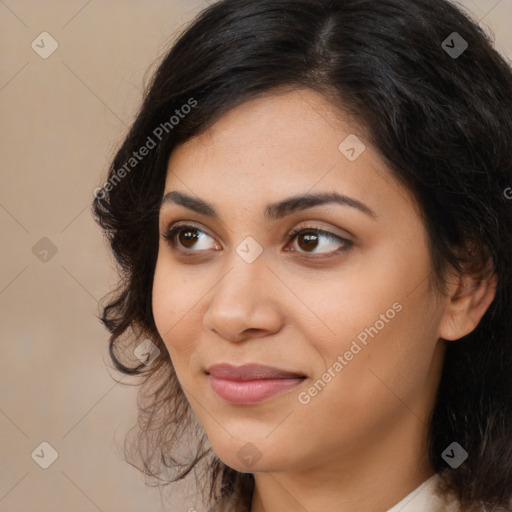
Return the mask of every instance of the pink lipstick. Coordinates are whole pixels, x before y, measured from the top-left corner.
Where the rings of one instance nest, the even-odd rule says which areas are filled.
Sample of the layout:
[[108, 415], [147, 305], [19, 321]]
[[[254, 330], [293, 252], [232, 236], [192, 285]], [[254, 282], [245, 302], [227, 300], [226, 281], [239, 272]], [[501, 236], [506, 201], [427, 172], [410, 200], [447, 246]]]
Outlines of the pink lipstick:
[[227, 402], [236, 405], [248, 405], [261, 402], [298, 385], [304, 380], [305, 375], [267, 366], [252, 364], [246, 364], [238, 367], [225, 363], [210, 366], [207, 371], [212, 388], [217, 395]]

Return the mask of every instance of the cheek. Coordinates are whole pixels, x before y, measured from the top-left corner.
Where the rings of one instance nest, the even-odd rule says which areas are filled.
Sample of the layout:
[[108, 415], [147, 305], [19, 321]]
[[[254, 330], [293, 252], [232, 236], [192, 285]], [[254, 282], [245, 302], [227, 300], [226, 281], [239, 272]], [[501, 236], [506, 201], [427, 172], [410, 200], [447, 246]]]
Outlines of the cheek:
[[187, 315], [193, 314], [192, 310], [199, 300], [199, 289], [197, 293], [193, 287], [194, 281], [187, 281], [177, 270], [175, 266], [170, 265], [163, 257], [159, 256], [155, 271], [152, 295], [152, 307], [155, 323], [158, 331], [165, 344], [174, 363], [177, 363], [179, 358], [192, 350], [194, 337], [190, 332]]
[[173, 296], [175, 293], [175, 288], [170, 287], [171, 281], [170, 276], [165, 272], [159, 255], [156, 265], [152, 293], [152, 309], [155, 322], [158, 332], [165, 342], [166, 337], [166, 333], [172, 326], [172, 317], [174, 313], [174, 307], [171, 307], [175, 301]]
[[[365, 318], [365, 324], [360, 324], [343, 338], [342, 354], [347, 362], [342, 372], [343, 376], [338, 383], [339, 389], [349, 401], [351, 406], [360, 409], [359, 413], [365, 415], [365, 408], [361, 408], [361, 404], [368, 404], [385, 414], [386, 407], [401, 408], [404, 403], [413, 409], [427, 390], [428, 384], [434, 363], [437, 340], [436, 331], [440, 316], [436, 309], [426, 282], [408, 296], [392, 303], [393, 294], [383, 303], [390, 307], [371, 308], [374, 314]], [[337, 352], [331, 354], [331, 360]]]
[[[352, 324], [350, 330], [343, 330], [345, 323], [339, 317], [337, 327], [340, 333], [335, 344], [326, 339], [320, 340], [317, 335], [315, 348], [322, 356], [322, 365], [318, 367], [310, 386], [301, 397], [300, 411], [309, 430], [322, 432], [322, 439], [349, 440], [347, 446], [357, 442], [365, 442], [393, 424], [399, 417], [411, 415], [410, 420], [417, 421], [416, 416], [426, 421], [425, 401], [430, 393], [435, 344], [435, 336], [419, 300], [408, 299], [401, 302], [401, 308], [392, 309], [395, 314], [387, 323], [367, 316], [359, 326]], [[386, 314], [386, 309], [375, 308], [377, 312]]]
[[409, 248], [408, 257], [400, 256], [400, 251], [396, 249], [383, 250], [372, 256], [372, 261], [361, 260], [348, 271], [322, 288], [323, 294], [310, 295], [311, 304], [315, 304], [315, 313], [323, 322], [315, 322], [315, 326], [305, 322], [302, 326], [312, 347], [320, 357], [315, 373], [321, 374], [334, 366], [340, 355], [344, 360], [330, 371], [336, 374], [335, 379], [354, 406], [373, 396], [378, 402], [387, 388], [377, 379], [379, 375], [395, 390], [403, 389], [406, 395], [410, 393], [416, 375], [421, 380], [428, 372], [436, 345], [440, 314], [434, 295], [430, 290], [428, 277], [429, 261], [426, 247], [419, 242], [413, 249]]
[[353, 341], [358, 341], [363, 349], [366, 342], [382, 337], [391, 330], [391, 326], [402, 323], [404, 304], [409, 301], [404, 295], [404, 280], [408, 279], [406, 269], [394, 268], [389, 265], [372, 265], [362, 262], [315, 286], [294, 287], [294, 291], [298, 296], [307, 298], [316, 319], [309, 315], [311, 321], [305, 322], [301, 325], [318, 352], [324, 352], [332, 358], [349, 350]]

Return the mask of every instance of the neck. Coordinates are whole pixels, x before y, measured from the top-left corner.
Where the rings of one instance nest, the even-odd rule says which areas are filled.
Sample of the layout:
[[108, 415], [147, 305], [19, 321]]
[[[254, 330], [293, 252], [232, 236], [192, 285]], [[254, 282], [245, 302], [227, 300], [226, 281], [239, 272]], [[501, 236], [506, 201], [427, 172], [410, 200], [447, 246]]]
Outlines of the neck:
[[408, 410], [399, 424], [399, 432], [395, 423], [393, 434], [382, 432], [385, 437], [377, 437], [372, 444], [365, 444], [364, 449], [327, 457], [318, 465], [305, 470], [255, 473], [255, 485], [250, 512], [354, 512], [385, 511], [392, 507], [435, 473], [429, 462], [426, 449], [428, 432], [427, 426]]

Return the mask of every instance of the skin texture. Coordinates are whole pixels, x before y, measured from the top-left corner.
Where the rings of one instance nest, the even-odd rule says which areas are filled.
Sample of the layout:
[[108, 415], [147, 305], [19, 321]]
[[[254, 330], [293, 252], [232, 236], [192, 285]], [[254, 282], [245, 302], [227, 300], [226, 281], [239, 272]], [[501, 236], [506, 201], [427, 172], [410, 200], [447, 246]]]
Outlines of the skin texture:
[[[220, 216], [212, 219], [176, 204], [163, 204], [160, 215], [160, 232], [162, 236], [172, 223], [194, 224], [200, 239], [183, 247], [184, 236], [175, 237], [176, 249], [161, 238], [153, 288], [153, 310], [157, 328], [170, 354], [179, 379], [192, 408], [220, 459], [238, 471], [254, 473], [256, 485], [251, 512], [298, 511], [386, 511], [433, 474], [427, 455], [428, 418], [433, 407], [443, 361], [446, 340], [458, 339], [475, 327], [495, 295], [493, 283], [475, 281], [469, 276], [452, 276], [443, 296], [432, 288], [426, 230], [410, 195], [393, 180], [379, 154], [365, 140], [364, 131], [313, 90], [299, 89], [253, 99], [229, 111], [210, 130], [175, 149], [170, 158], [165, 193], [176, 190], [209, 202]], [[238, 365], [251, 362], [306, 374], [306, 379], [299, 386], [256, 405], [230, 405], [213, 393], [205, 369], [220, 361]], [[373, 210], [375, 218], [347, 205], [330, 204], [318, 206], [268, 222], [262, 215], [267, 204], [300, 194], [335, 191], [357, 199]], [[377, 325], [377, 331], [343, 367], [307, 404], [298, 399], [338, 360], [365, 329]], [[293, 228], [317, 227], [351, 240], [351, 247], [319, 235], [317, 246], [304, 244], [304, 234], [288, 242], [287, 235]], [[356, 134], [367, 148], [355, 161], [348, 160], [337, 147], [349, 134]], [[235, 250], [250, 235], [264, 251], [249, 264]], [[240, 450], [254, 455], [251, 465], [238, 456]], [[394, 318], [376, 323], [395, 304]]]

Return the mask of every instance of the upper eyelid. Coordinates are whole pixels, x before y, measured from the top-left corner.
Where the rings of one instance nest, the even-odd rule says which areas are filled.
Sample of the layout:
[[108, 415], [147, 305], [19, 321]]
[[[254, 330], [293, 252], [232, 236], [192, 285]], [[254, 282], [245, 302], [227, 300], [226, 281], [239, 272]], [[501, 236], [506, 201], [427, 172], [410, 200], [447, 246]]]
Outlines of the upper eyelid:
[[[198, 225], [192, 221], [176, 221], [168, 224], [162, 231], [162, 235], [164, 235], [172, 229], [191, 227], [208, 235], [208, 229], [202, 227]], [[309, 229], [314, 230], [318, 230], [326, 234], [330, 234], [343, 238], [343, 236], [329, 230], [329, 228], [311, 225], [303, 225], [292, 229], [288, 231], [290, 234], [299, 232], [305, 230]], [[348, 231], [347, 233], [348, 235], [353, 236]]]
[[[289, 233], [303, 230], [304, 229], [317, 229], [325, 233], [341, 238], [350, 238], [357, 239], [357, 237], [347, 229], [339, 228], [333, 228], [317, 225], [313, 225], [310, 223], [315, 223], [326, 222], [319, 220], [311, 220], [307, 221], [301, 221], [297, 227], [287, 231]], [[180, 227], [193, 227], [206, 234], [210, 234], [208, 228], [203, 228], [200, 222], [190, 220], [184, 221], [172, 221], [165, 223], [164, 227], [162, 231], [162, 235], [165, 235], [169, 230], [179, 226]], [[303, 222], [309, 222], [310, 224], [303, 225]], [[341, 233], [337, 233], [336, 230], [341, 231]]]

